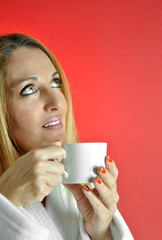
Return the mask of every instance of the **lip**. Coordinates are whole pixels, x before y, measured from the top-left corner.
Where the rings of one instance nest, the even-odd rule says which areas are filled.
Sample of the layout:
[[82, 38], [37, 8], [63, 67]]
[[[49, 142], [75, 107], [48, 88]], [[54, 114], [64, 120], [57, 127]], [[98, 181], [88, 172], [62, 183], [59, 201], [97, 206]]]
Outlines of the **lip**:
[[[60, 115], [56, 115], [58, 116], [55, 116], [49, 120], [44, 124], [43, 124], [42, 128], [43, 127], [47, 124], [48, 124], [52, 122], [54, 122], [62, 119], [62, 116]], [[60, 122], [61, 122], [61, 121], [60, 120]], [[57, 126], [57, 125], [56, 124], [56, 126]]]
[[63, 124], [61, 120], [58, 124], [49, 126], [47, 127], [42, 127], [46, 130], [57, 130], [63, 127]]

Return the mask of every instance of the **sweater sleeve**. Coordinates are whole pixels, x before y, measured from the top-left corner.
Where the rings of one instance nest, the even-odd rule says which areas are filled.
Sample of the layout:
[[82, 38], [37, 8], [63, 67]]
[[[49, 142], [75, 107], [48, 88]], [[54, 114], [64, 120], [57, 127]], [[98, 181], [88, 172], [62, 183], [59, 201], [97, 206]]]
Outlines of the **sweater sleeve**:
[[12, 240], [48, 240], [49, 235], [49, 231], [45, 228], [36, 222], [36, 220], [22, 207], [18, 208], [13, 204], [6, 198], [1, 194], [0, 195], [0, 239], [3, 240], [9, 239]]
[[113, 239], [114, 240], [134, 240], [134, 239], [126, 223], [120, 213], [118, 209], [117, 209], [113, 216], [112, 223], [111, 221], [110, 228]]

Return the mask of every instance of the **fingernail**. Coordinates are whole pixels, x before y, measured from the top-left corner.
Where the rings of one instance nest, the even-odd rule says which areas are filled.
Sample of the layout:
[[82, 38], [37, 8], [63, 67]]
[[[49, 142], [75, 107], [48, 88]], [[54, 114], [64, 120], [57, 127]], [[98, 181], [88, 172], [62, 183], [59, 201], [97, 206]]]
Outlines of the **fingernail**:
[[101, 181], [99, 177], [98, 176], [96, 180], [98, 184], [101, 184]]
[[111, 162], [113, 161], [111, 157], [109, 155], [108, 161]]
[[101, 167], [101, 171], [100, 169], [101, 173], [106, 173], [106, 169], [103, 167]]
[[108, 167], [106, 166], [107, 171], [108, 169]]
[[87, 185], [83, 188], [88, 192], [90, 191], [90, 189]]

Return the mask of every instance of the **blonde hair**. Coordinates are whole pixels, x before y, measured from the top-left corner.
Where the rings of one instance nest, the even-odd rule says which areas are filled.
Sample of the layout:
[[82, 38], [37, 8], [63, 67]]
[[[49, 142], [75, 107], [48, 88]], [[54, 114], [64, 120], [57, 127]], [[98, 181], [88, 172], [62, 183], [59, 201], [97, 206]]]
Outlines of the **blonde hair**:
[[59, 73], [62, 81], [62, 91], [64, 95], [67, 102], [68, 108], [66, 118], [66, 124], [67, 142], [70, 143], [79, 141], [76, 129], [73, 113], [71, 96], [67, 80], [65, 75], [60, 65], [54, 56], [41, 42], [36, 39], [26, 35], [22, 34], [17, 34], [12, 34], [0, 36], [0, 176], [15, 162], [20, 155], [17, 149], [16, 142], [15, 144], [14, 136], [12, 136], [12, 132], [10, 131], [12, 122], [9, 117], [7, 110], [7, 93], [5, 89], [5, 69], [7, 62], [11, 55], [14, 50], [20, 47], [29, 47], [38, 48], [42, 50], [50, 59]]

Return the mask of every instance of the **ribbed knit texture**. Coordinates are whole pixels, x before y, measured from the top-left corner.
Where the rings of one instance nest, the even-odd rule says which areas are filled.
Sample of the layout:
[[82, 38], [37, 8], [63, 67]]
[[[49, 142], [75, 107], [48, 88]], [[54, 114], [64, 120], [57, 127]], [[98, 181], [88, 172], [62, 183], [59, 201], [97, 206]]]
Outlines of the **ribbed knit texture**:
[[[0, 240], [91, 240], [85, 230], [83, 217], [79, 213], [76, 202], [70, 191], [67, 195], [67, 191], [63, 185], [61, 185], [54, 188], [52, 192], [46, 199], [46, 208], [39, 202], [34, 203], [30, 205], [28, 211], [22, 207], [20, 208], [15, 207], [12, 203], [1, 194], [0, 195]], [[110, 227], [112, 234], [114, 240], [133, 240], [133, 238], [126, 223], [120, 214], [118, 210], [117, 210], [113, 217], [113, 220]]]

